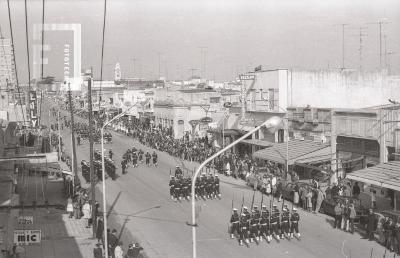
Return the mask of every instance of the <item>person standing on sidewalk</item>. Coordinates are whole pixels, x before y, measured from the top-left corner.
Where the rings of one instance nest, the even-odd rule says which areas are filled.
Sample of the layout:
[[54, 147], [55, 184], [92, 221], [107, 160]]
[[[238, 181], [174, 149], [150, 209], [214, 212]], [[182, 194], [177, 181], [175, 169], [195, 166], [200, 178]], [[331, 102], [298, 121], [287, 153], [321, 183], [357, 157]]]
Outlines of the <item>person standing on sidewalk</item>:
[[353, 203], [351, 203], [349, 209], [349, 214], [350, 212], [349, 217], [350, 229], [350, 233], [353, 234], [354, 234], [354, 220], [356, 217], [356, 213], [355, 208]]
[[83, 214], [84, 214], [84, 218], [86, 221], [87, 226], [85, 227], [89, 228], [90, 226], [89, 219], [91, 219], [92, 215], [91, 206], [88, 201], [86, 201], [82, 208]]
[[70, 220], [73, 216], [74, 209], [72, 201], [71, 197], [70, 199], [69, 197], [67, 201], [67, 205], [66, 209], [68, 214], [69, 214], [69, 215]]
[[314, 212], [314, 213], [318, 213], [321, 207], [323, 201], [326, 197], [325, 193], [320, 189], [320, 185], [319, 187], [318, 185], [317, 194], [316, 208]]
[[98, 241], [99, 244], [101, 241], [104, 246], [103, 239], [104, 226], [103, 217], [101, 216], [99, 216], [96, 229], [96, 237]]

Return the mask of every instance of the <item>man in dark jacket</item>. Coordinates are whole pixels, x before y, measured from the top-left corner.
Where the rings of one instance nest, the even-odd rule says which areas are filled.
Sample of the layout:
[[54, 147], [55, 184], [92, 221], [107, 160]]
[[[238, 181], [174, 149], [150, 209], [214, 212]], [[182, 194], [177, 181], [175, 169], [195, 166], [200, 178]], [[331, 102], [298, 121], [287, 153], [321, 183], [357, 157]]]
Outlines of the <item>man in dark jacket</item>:
[[103, 237], [104, 225], [103, 218], [104, 217], [100, 216], [97, 223], [96, 232], [96, 237], [98, 241], [99, 244], [101, 240], [103, 243]]
[[374, 240], [375, 222], [375, 215], [372, 209], [369, 209], [369, 213], [367, 219], [368, 219], [367, 226], [367, 237], [370, 241]]

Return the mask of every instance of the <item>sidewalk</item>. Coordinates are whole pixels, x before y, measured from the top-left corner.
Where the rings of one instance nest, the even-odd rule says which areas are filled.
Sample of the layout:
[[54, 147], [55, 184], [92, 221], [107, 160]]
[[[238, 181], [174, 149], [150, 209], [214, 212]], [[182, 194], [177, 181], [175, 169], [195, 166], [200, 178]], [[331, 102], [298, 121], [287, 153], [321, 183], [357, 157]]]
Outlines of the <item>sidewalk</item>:
[[[69, 219], [65, 209], [66, 205], [66, 200], [63, 193], [63, 178], [55, 179], [33, 175], [29, 176], [26, 171], [26, 177], [19, 176], [19, 193], [21, 193], [21, 198], [27, 206], [30, 206], [35, 199], [38, 205], [42, 205], [47, 198], [50, 205], [59, 204], [59, 208], [52, 207], [48, 209], [42, 208], [37, 208], [13, 209], [6, 211], [0, 212], [0, 222], [5, 232], [2, 249], [12, 250], [12, 246], [14, 241], [14, 230], [25, 230], [29, 229], [36, 230], [41, 230], [41, 243], [28, 246], [23, 246], [25, 250], [21, 257], [77, 258], [93, 257], [93, 249], [98, 240], [92, 239], [92, 228], [86, 228], [85, 219]], [[18, 216], [33, 216], [33, 224], [29, 225], [18, 224]], [[7, 257], [2, 254], [0, 257]], [[13, 203], [14, 206], [19, 203]]]

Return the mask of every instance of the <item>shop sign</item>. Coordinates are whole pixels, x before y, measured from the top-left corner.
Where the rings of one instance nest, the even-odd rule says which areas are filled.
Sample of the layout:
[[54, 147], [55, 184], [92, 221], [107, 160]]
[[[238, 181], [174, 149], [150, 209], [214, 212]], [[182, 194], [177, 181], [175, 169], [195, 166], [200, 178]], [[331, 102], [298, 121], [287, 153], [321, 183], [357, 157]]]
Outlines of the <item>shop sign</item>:
[[27, 245], [40, 244], [41, 242], [41, 230], [14, 230], [14, 244], [19, 245]]
[[32, 127], [35, 128], [38, 126], [38, 121], [37, 104], [37, 95], [36, 91], [30, 91], [29, 96], [29, 107], [31, 123]]
[[200, 122], [203, 123], [211, 123], [213, 121], [211, 117], [204, 117], [200, 119]]
[[22, 224], [26, 225], [33, 224], [33, 216], [19, 216], [18, 219], [18, 224]]

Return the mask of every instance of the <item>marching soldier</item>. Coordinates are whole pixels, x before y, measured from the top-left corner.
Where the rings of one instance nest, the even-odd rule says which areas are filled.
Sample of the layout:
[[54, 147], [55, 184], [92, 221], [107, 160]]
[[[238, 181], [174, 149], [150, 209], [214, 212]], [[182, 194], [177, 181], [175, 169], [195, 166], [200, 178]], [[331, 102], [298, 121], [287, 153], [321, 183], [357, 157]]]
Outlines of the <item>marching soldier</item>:
[[144, 152], [140, 149], [138, 153], [138, 159], [141, 164], [143, 161], [143, 156]]
[[126, 174], [127, 162], [124, 158], [121, 162], [121, 164], [122, 174]]
[[175, 173], [175, 177], [178, 178], [179, 178], [183, 175], [183, 171], [181, 170], [179, 165], [176, 165]]
[[257, 208], [257, 206], [254, 206], [254, 208], [252, 212], [252, 215], [250, 219], [250, 242], [253, 242], [254, 240], [259, 241], [258, 230], [259, 218], [259, 214]]
[[283, 240], [285, 236], [285, 232], [289, 237], [289, 227], [290, 229], [289, 223], [290, 215], [289, 211], [287, 207], [284, 207], [282, 211], [281, 220], [281, 237]]
[[260, 241], [262, 241], [262, 238], [265, 237], [268, 243], [270, 242], [272, 238], [270, 233], [269, 226], [269, 211], [267, 210], [265, 205], [263, 205], [262, 208], [260, 222]]
[[271, 234], [275, 234], [274, 235], [279, 241], [279, 211], [276, 204], [273, 205], [273, 206], [270, 223], [271, 225]]
[[174, 199], [175, 193], [174, 193], [176, 181], [174, 176], [171, 176], [170, 182], [169, 183], [170, 189], [170, 193], [171, 199]]
[[218, 175], [215, 175], [213, 185], [214, 190], [213, 190], [215, 195], [219, 197], [221, 197], [220, 190], [220, 181]]
[[297, 208], [295, 207], [293, 207], [293, 211], [290, 219], [291, 223], [290, 232], [290, 237], [293, 238], [294, 231], [295, 232], [297, 233], [297, 236], [300, 240], [300, 235], [298, 227], [298, 225], [300, 218], [299, 214], [297, 212]]
[[190, 178], [183, 178], [182, 181], [182, 193], [183, 197], [189, 199], [190, 195], [189, 193], [190, 191], [189, 192], [190, 183], [190, 181], [191, 183]]
[[213, 175], [209, 175], [209, 177], [205, 179], [206, 183], [206, 187], [205, 188], [206, 192], [206, 196], [208, 199], [213, 198], [213, 184], [214, 180]]
[[206, 189], [207, 181], [205, 173], [202, 173], [202, 174], [200, 178], [200, 183], [199, 188], [200, 196], [205, 199], [206, 197]]
[[133, 167], [137, 167], [138, 165], [138, 155], [136, 151], [136, 148], [135, 151], [133, 151], [131, 155], [132, 159], [132, 163]]
[[157, 154], [154, 150], [152, 156], [153, 160], [153, 165], [157, 167], [158, 163], [157, 162], [157, 157], [158, 159]]
[[248, 233], [248, 226], [247, 217], [245, 213], [243, 213], [241, 214], [240, 225], [240, 239], [239, 241], [240, 245], [243, 245], [243, 240], [248, 244], [249, 244]]
[[147, 151], [145, 155], [145, 161], [147, 166], [151, 166], [150, 165], [151, 154]]
[[197, 199], [200, 194], [200, 186], [201, 182], [199, 177], [196, 178], [195, 191], [195, 198]]
[[233, 214], [231, 215], [230, 224], [230, 236], [232, 240], [233, 238], [235, 233], [239, 235], [240, 235], [239, 225], [240, 219], [236, 208], [233, 209]]

